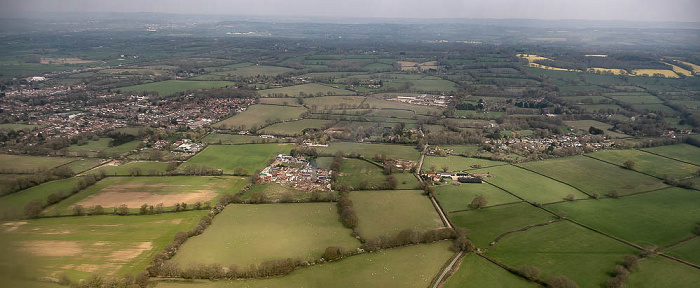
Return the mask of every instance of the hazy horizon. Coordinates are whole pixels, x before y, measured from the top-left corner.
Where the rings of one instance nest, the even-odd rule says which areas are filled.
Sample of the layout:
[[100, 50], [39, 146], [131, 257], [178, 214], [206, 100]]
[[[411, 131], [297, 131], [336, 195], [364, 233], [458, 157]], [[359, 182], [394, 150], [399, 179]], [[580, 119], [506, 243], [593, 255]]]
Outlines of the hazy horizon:
[[493, 0], [488, 2], [478, 1], [457, 1], [441, 0], [430, 3], [414, 0], [380, 0], [376, 1], [366, 0], [344, 1], [337, 3], [328, 3], [331, 1], [311, 0], [290, 1], [272, 0], [253, 1], [247, 0], [204, 0], [197, 2], [178, 0], [153, 0], [146, 3], [136, 0], [109, 1], [105, 0], [73, 0], [63, 1], [41, 0], [24, 0], [26, 1], [4, 3], [5, 8], [0, 13], [1, 18], [28, 18], [39, 13], [149, 13], [205, 15], [232, 15], [286, 17], [317, 17], [415, 19], [521, 19], [544, 20], [566, 20], [660, 22], [700, 22], [700, 1], [688, 0], [653, 1], [649, 0], [607, 0], [578, 1], [560, 0]]

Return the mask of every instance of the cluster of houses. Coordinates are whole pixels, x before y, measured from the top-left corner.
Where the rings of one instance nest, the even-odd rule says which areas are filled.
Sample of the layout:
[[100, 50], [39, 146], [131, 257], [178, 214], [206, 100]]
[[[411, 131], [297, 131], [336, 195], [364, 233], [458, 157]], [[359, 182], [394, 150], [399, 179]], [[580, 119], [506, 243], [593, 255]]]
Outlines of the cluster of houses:
[[424, 179], [427, 179], [433, 182], [441, 182], [446, 181], [464, 183], [482, 183], [483, 175], [478, 175], [472, 174], [465, 172], [445, 172], [441, 173], [437, 172], [438, 173], [425, 173], [421, 175]]
[[433, 95], [423, 94], [418, 96], [396, 96], [398, 97], [388, 99], [388, 100], [417, 105], [429, 106], [446, 107], [453, 97], [451, 96]]
[[279, 154], [275, 159], [272, 164], [268, 166], [259, 173], [258, 183], [276, 183], [288, 186], [295, 189], [311, 192], [316, 191], [331, 191], [331, 171], [326, 169], [319, 169], [314, 166], [302, 156], [295, 157], [287, 155]]

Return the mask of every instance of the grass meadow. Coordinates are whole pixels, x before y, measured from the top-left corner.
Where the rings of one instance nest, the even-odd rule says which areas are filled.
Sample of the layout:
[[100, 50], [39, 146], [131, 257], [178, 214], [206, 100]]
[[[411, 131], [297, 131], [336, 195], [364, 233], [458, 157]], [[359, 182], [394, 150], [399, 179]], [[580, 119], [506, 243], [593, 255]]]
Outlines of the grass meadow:
[[320, 259], [327, 246], [337, 246], [352, 250], [360, 246], [360, 242], [351, 235], [352, 231], [344, 227], [340, 221], [336, 206], [332, 203], [300, 203], [298, 204], [261, 204], [257, 205], [237, 204], [228, 205], [214, 220], [211, 226], [201, 235], [189, 239], [171, 260], [185, 266], [189, 263], [219, 263], [225, 266], [235, 264], [241, 267], [266, 261], [287, 258]]
[[288, 154], [294, 146], [290, 144], [247, 144], [245, 145], [211, 145], [181, 165], [179, 169], [192, 165], [203, 165], [213, 167], [219, 169], [223, 169], [224, 173], [229, 174], [234, 172], [235, 168], [242, 168], [248, 173], [252, 173], [256, 170], [261, 170], [265, 168], [268, 160], [274, 157], [279, 153]]
[[661, 180], [616, 166], [583, 156], [575, 156], [562, 158], [518, 164], [518, 165], [538, 172], [558, 180], [574, 186], [590, 194], [598, 193], [601, 197], [613, 191], [622, 195], [653, 190], [666, 187]]
[[652, 256], [641, 261], [638, 268], [633, 270], [628, 277], [627, 282], [625, 286], [630, 287], [650, 288], [655, 287], [669, 287], [688, 288], [697, 287], [697, 283], [700, 283], [700, 274], [696, 268], [690, 267], [668, 259], [657, 256]]
[[266, 288], [278, 287], [282, 288], [291, 287], [333, 287], [344, 288], [367, 287], [394, 287], [417, 288], [427, 287], [443, 265], [454, 254], [447, 248], [452, 244], [448, 240], [429, 244], [415, 245], [371, 253], [366, 253], [335, 261], [296, 270], [285, 276], [265, 279], [221, 281], [167, 282], [161, 282], [155, 287], [162, 288], [221, 288], [225, 287]]
[[234, 82], [224, 81], [201, 81], [179, 80], [167, 80], [163, 81], [117, 88], [117, 89], [122, 91], [122, 93], [140, 93], [144, 91], [150, 92], [154, 91], [163, 96], [172, 95], [181, 92], [203, 89], [220, 88], [234, 85]]
[[0, 198], [0, 218], [8, 219], [24, 217], [24, 206], [29, 202], [36, 199], [41, 199], [45, 205], [48, 196], [53, 193], [58, 192], [66, 194], [70, 193], [71, 189], [75, 187], [78, 181], [76, 178], [68, 178], [44, 183]]
[[444, 227], [437, 213], [428, 198], [422, 195], [420, 190], [384, 190], [382, 191], [354, 191], [350, 192], [349, 196], [352, 201], [359, 220], [358, 228], [362, 237], [367, 238], [371, 238], [381, 236], [393, 236], [406, 229], [412, 229], [415, 231], [425, 231]]
[[488, 173], [494, 176], [483, 179], [488, 182], [507, 190], [531, 202], [544, 203], [554, 202], [563, 200], [567, 195], [572, 194], [577, 198], [588, 198], [588, 196], [573, 188], [567, 185], [515, 166], [507, 165], [480, 169], [470, 171], [473, 173]]
[[321, 129], [327, 125], [331, 124], [334, 122], [329, 120], [315, 119], [303, 119], [295, 121], [291, 121], [270, 125], [259, 131], [259, 133], [276, 135], [291, 136], [295, 136], [302, 135], [305, 129]]
[[634, 170], [638, 171], [662, 178], [668, 175], [678, 178], [683, 178], [696, 175], [700, 169], [700, 166], [692, 165], [652, 154], [637, 150], [606, 150], [587, 154], [591, 157], [622, 166], [626, 161], [631, 160], [634, 162]]
[[377, 154], [382, 154], [386, 155], [388, 159], [403, 159], [417, 161], [420, 157], [420, 153], [414, 146], [379, 144], [361, 143], [341, 142], [335, 142], [326, 147], [319, 147], [318, 149], [321, 153], [333, 155], [338, 152], [341, 152], [347, 155], [352, 153], [361, 155], [366, 158], [370, 159]]
[[563, 275], [574, 281], [581, 287], [601, 287], [609, 277], [609, 273], [615, 265], [621, 263], [626, 255], [638, 253], [636, 249], [568, 222], [559, 222], [542, 227], [538, 227], [522, 232], [513, 233], [503, 238], [485, 254], [510, 267], [516, 268], [522, 265], [532, 265], [538, 267], [542, 272], [542, 279], [557, 275]]
[[[171, 242], [177, 232], [190, 230], [207, 211], [193, 211], [187, 212], [133, 217], [115, 216], [92, 216], [49, 218], [16, 222], [4, 227], [11, 227], [2, 231], [0, 235], [11, 242], [14, 248], [35, 258], [36, 262], [31, 269], [34, 277], [56, 276], [64, 271], [68, 277], [74, 280], [82, 279], [93, 273], [118, 276], [128, 273], [135, 275], [146, 268], [154, 254], [160, 252], [167, 243]], [[0, 262], [23, 260], [0, 258]]]
[[443, 171], [446, 166], [448, 172], [453, 171], [460, 171], [477, 169], [483, 167], [489, 167], [503, 165], [508, 165], [504, 162], [475, 158], [469, 158], [461, 156], [448, 156], [444, 157], [436, 156], [426, 156], [422, 168], [425, 171], [431, 171], [433, 166], [436, 171]]
[[304, 107], [295, 107], [258, 104], [250, 107], [245, 111], [212, 125], [215, 128], [234, 128], [242, 126], [246, 129], [260, 128], [270, 123], [270, 121], [282, 121], [300, 118], [303, 113], [307, 111]]
[[505, 288], [510, 287], [540, 287], [540, 286], [515, 275], [504, 269], [473, 253], [470, 253], [465, 255], [460, 264], [458, 269], [450, 276], [442, 287], [447, 288], [474, 287], [494, 288], [499, 287]]
[[467, 184], [453, 185], [449, 184], [436, 186], [433, 186], [434, 192], [437, 199], [445, 212], [450, 212], [455, 211], [472, 209], [469, 205], [477, 195], [481, 195], [485, 197], [489, 206], [523, 201], [492, 185], [485, 183], [469, 183]]

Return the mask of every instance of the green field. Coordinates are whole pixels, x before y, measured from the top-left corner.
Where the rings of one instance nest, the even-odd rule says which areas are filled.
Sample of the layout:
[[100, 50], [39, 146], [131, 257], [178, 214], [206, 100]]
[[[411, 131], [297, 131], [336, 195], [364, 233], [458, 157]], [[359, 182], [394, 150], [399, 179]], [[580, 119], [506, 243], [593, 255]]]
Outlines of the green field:
[[588, 196], [573, 188], [567, 185], [526, 170], [512, 165], [506, 165], [480, 169], [470, 171], [473, 173], [490, 173], [493, 177], [483, 178], [488, 182], [507, 190], [531, 202], [544, 203], [554, 202], [563, 200], [567, 195], [572, 194], [578, 199], [584, 198], [588, 198]]
[[100, 205], [106, 208], [125, 204], [135, 213], [142, 204], [156, 205], [161, 203], [166, 207], [174, 206], [175, 203], [190, 203], [211, 201], [212, 206], [220, 194], [227, 193], [236, 193], [245, 186], [246, 181], [241, 177], [219, 176], [215, 177], [175, 176], [166, 177], [108, 177], [74, 195], [67, 199], [47, 208], [47, 213], [52, 214], [56, 213], [66, 215], [72, 214], [72, 205], [79, 204], [85, 207]]
[[624, 287], [638, 287], [642, 288], [663, 287], [671, 287], [686, 288], [697, 287], [697, 283], [700, 283], [700, 274], [697, 269], [668, 259], [656, 256], [651, 257], [640, 261], [639, 268], [635, 269], [628, 277], [627, 283]]
[[412, 229], [415, 231], [425, 231], [444, 227], [437, 213], [427, 197], [422, 195], [420, 190], [386, 190], [384, 191], [351, 191], [349, 196], [352, 201], [359, 220], [358, 229], [362, 237], [367, 238], [371, 238], [379, 236], [393, 236], [405, 229]]
[[303, 94], [309, 96], [316, 96], [320, 94], [323, 95], [354, 95], [354, 92], [314, 83], [309, 83], [311, 84], [306, 84], [270, 89], [259, 91], [260, 95], [264, 97], [294, 97], [299, 96]]
[[145, 91], [150, 92], [154, 91], [163, 96], [171, 95], [176, 93], [196, 90], [205, 89], [220, 88], [234, 85], [234, 82], [224, 81], [199, 81], [177, 80], [168, 80], [164, 81], [150, 83], [131, 86], [118, 88], [123, 93], [140, 93]]
[[106, 149], [102, 150], [107, 155], [110, 157], [117, 157], [128, 153], [136, 149], [138, 145], [143, 142], [140, 140], [135, 140], [116, 146], [110, 147]]
[[677, 145], [661, 146], [657, 147], [640, 149], [646, 151], [647, 151], [668, 157], [700, 165], [700, 148], [691, 145], [685, 144], [679, 144]]
[[593, 120], [577, 120], [575, 121], [564, 121], [564, 124], [570, 127], [572, 127], [576, 129], [588, 131], [590, 127], [593, 127], [604, 130], [607, 130], [613, 127], [612, 125], [605, 123]]
[[320, 259], [327, 246], [341, 246], [348, 250], [354, 250], [360, 246], [360, 242], [351, 235], [351, 230], [343, 227], [339, 220], [336, 206], [332, 203], [301, 203], [299, 204], [261, 204], [257, 205], [235, 204], [230, 205], [214, 219], [213, 223], [202, 235], [189, 239], [180, 249], [172, 260], [184, 266], [189, 263], [219, 263], [225, 266], [235, 264], [241, 267], [270, 260], [290, 258], [311, 259]]
[[638, 171], [662, 178], [668, 175], [678, 178], [683, 178], [695, 175], [700, 171], [700, 166], [693, 165], [673, 160], [641, 151], [637, 150], [607, 150], [588, 154], [589, 156], [622, 166], [626, 161], [631, 160], [634, 162], [634, 170]]
[[[646, 191], [666, 187], [661, 181], [655, 178], [632, 171], [583, 156], [569, 157], [525, 163], [518, 165], [546, 175], [574, 186], [590, 194], [598, 193], [602, 197], [612, 191], [616, 191], [622, 195], [627, 194]], [[586, 174], [586, 178], [581, 176]]]
[[120, 176], [129, 175], [134, 175], [138, 176], [143, 175], [161, 175], [165, 174], [168, 164], [167, 162], [132, 162], [117, 166], [106, 166], [89, 172], [92, 173], [99, 173], [104, 170], [105, 175], [122, 175]]
[[39, 125], [21, 124], [17, 124], [3, 123], [5, 124], [0, 124], [0, 130], [16, 130], [14, 131], [21, 130], [31, 130], [40, 127]]
[[[166, 244], [171, 242], [176, 232], [190, 230], [207, 211], [187, 212], [133, 217], [113, 216], [94, 216], [49, 218], [12, 223], [12, 229], [4, 229], [1, 236], [11, 240], [18, 250], [36, 256], [38, 264], [31, 268], [35, 277], [50, 276], [56, 277], [57, 273], [64, 272], [74, 280], [84, 278], [92, 273], [100, 273], [104, 275], [121, 275], [128, 273], [135, 275], [146, 268], [154, 254], [161, 251]], [[22, 260], [0, 258], [0, 262]]]
[[[273, 202], [278, 202], [282, 199], [285, 194], [289, 193], [292, 197], [292, 201], [296, 202], [303, 201], [309, 201], [311, 194], [311, 192], [304, 191], [295, 189], [288, 186], [276, 183], [256, 183], [242, 195], [242, 199], [249, 200], [252, 194], [259, 192], [263, 193], [268, 201]], [[329, 193], [335, 197], [335, 192], [320, 192], [322, 196], [326, 196]]]
[[397, 179], [398, 183], [397, 189], [406, 190], [410, 190], [421, 189], [420, 183], [419, 182], [417, 178], [412, 174], [408, 172], [403, 172], [405, 173], [395, 173], [393, 174], [396, 179]]
[[474, 287], [504, 288], [515, 287], [539, 287], [539, 285], [521, 278], [498, 266], [478, 256], [474, 253], [466, 254], [459, 265], [459, 269], [450, 276], [442, 287], [447, 288]]
[[358, 287], [377, 288], [391, 287], [416, 288], [423, 288], [428, 286], [441, 267], [453, 254], [448, 248], [451, 243], [447, 241], [435, 242], [437, 243], [411, 246], [385, 250], [373, 253], [365, 253], [337, 261], [317, 265], [296, 270], [283, 277], [254, 280], [213, 281], [175, 282], [161, 282], [155, 287], [162, 288], [184, 288], [189, 287], [200, 288], [243, 287], [247, 288], [280, 287], [323, 287], [354, 288]]
[[279, 139], [264, 139], [258, 136], [248, 135], [228, 134], [210, 133], [202, 139], [202, 143], [215, 144], [242, 144], [261, 143], [276, 142], [281, 140]]
[[96, 141], [90, 140], [84, 145], [73, 144], [67, 148], [68, 151], [73, 152], [81, 152], [86, 153], [93, 152], [93, 155], [102, 150], [109, 148], [109, 143], [111, 139], [109, 138], [100, 138]]
[[340, 184], [346, 184], [350, 186], [355, 190], [362, 190], [362, 182], [366, 182], [366, 185], [364, 189], [380, 189], [382, 184], [386, 177], [383, 173], [383, 169], [373, 164], [363, 160], [348, 158], [343, 160], [340, 177], [339, 175], [337, 182]]
[[40, 199], [45, 203], [48, 196], [53, 193], [58, 192], [67, 194], [70, 193], [71, 189], [76, 186], [77, 180], [76, 178], [68, 178], [44, 183], [0, 198], [0, 219], [8, 219], [24, 217], [24, 206], [29, 202], [35, 199]]
[[422, 166], [423, 171], [432, 171], [434, 166], [435, 171], [443, 171], [444, 167], [448, 167], [447, 172], [471, 170], [483, 167], [489, 167], [503, 165], [508, 165], [504, 162], [475, 158], [469, 158], [461, 156], [448, 156], [444, 157], [436, 156], [428, 156], [424, 158], [423, 168]]
[[358, 154], [370, 159], [377, 154], [382, 154], [386, 155], [388, 159], [403, 159], [417, 161], [420, 157], [420, 153], [414, 146], [398, 145], [376, 144], [344, 142], [335, 142], [326, 147], [319, 147], [318, 149], [321, 153], [333, 155], [338, 152], [342, 152], [346, 155], [351, 154]]
[[508, 193], [487, 183], [469, 183], [465, 184], [455, 185], [448, 184], [436, 186], [433, 187], [436, 197], [445, 212], [450, 212], [454, 211], [472, 209], [468, 206], [477, 195], [481, 195], [485, 197], [489, 206], [522, 201]]
[[289, 106], [301, 106], [298, 102], [297, 98], [288, 97], [284, 98], [259, 98], [257, 103], [264, 104], [278, 105]]
[[335, 122], [329, 120], [313, 119], [303, 119], [296, 121], [291, 121], [270, 125], [259, 131], [259, 133], [276, 135], [293, 136], [302, 135], [302, 132], [306, 129], [321, 129], [327, 125], [331, 125]]
[[285, 73], [289, 72], [294, 71], [294, 69], [283, 67], [274, 66], [256, 65], [252, 65], [239, 68], [232, 71], [214, 72], [214, 74], [219, 75], [234, 75], [238, 77], [245, 77], [268, 76], [276, 76]]
[[688, 261], [695, 264], [700, 265], [700, 238], [694, 238], [694, 239], [663, 250], [662, 252], [667, 255], [668, 255]]
[[83, 158], [83, 159], [71, 162], [65, 165], [68, 167], [70, 167], [73, 172], [77, 174], [97, 166], [103, 162], [103, 160], [102, 159], [92, 158]]
[[662, 246], [667, 245], [691, 235], [691, 231], [697, 224], [697, 203], [700, 203], [700, 194], [696, 191], [679, 188], [670, 188], [654, 192], [616, 199], [605, 199], [594, 201], [577, 201], [545, 206], [554, 211], [565, 211], [568, 217], [602, 231], [640, 245], [647, 245]]
[[[363, 104], [369, 105], [368, 108], [377, 109], [389, 108], [396, 109], [409, 110], [413, 111], [417, 114], [425, 115], [429, 115], [433, 113], [439, 113], [442, 108], [431, 106], [415, 105], [411, 104], [403, 103], [396, 101], [391, 101], [372, 97], [368, 97]], [[392, 98], [398, 95], [393, 94], [377, 94]], [[421, 95], [419, 94], [408, 94], [411, 95]]]
[[364, 101], [366, 97], [362, 96], [326, 96], [322, 97], [313, 97], [304, 99], [304, 103], [309, 107], [316, 106], [320, 110], [324, 110], [346, 108], [351, 108], [358, 107]]
[[212, 125], [215, 128], [224, 128], [237, 129], [237, 127], [243, 126], [243, 129], [249, 129], [260, 128], [271, 123], [271, 121], [281, 121], [300, 118], [303, 113], [307, 111], [307, 109], [300, 107], [295, 107], [271, 105], [257, 104], [250, 107], [245, 111]]
[[233, 173], [236, 168], [241, 168], [247, 171], [246, 173], [252, 173], [256, 170], [261, 170], [265, 168], [269, 159], [275, 157], [278, 153], [288, 154], [294, 146], [290, 144], [247, 144], [243, 145], [211, 145], [181, 165], [179, 170], [184, 171], [184, 167], [195, 165], [203, 165], [213, 167], [219, 169], [223, 169], [224, 173], [229, 174]]
[[448, 216], [454, 225], [465, 228], [469, 231], [470, 238], [475, 245], [480, 248], [485, 248], [500, 235], [511, 230], [517, 230], [529, 225], [544, 223], [551, 220], [554, 220], [554, 216], [530, 205], [526, 203], [516, 204], [463, 212], [449, 213]]
[[636, 254], [637, 250], [631, 247], [568, 222], [559, 222], [543, 227], [538, 227], [522, 232], [513, 233], [503, 238], [490, 250], [484, 254], [510, 267], [516, 268], [522, 265], [534, 265], [542, 271], [542, 279], [557, 275], [563, 275], [576, 282], [581, 287], [601, 287], [609, 277], [609, 273], [615, 265], [623, 261], [625, 256], [631, 254]]
[[0, 172], [5, 173], [33, 173], [42, 170], [47, 170], [79, 159], [80, 158], [66, 157], [57, 157], [35, 156], [16, 155], [0, 154], [0, 163], [12, 163], [12, 165], [3, 165], [4, 167], [0, 168]]

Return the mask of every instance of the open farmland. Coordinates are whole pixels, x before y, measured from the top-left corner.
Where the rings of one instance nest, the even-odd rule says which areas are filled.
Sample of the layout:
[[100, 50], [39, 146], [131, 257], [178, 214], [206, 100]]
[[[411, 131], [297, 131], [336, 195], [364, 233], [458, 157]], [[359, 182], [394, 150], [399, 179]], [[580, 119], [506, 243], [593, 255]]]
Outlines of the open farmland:
[[436, 243], [411, 246], [385, 250], [379, 252], [362, 254], [337, 261], [330, 262], [296, 270], [285, 276], [265, 279], [224, 281], [167, 282], [161, 282], [155, 287], [162, 288], [186, 288], [190, 287], [199, 288], [239, 287], [252, 288], [277, 287], [336, 287], [340, 288], [371, 287], [393, 287], [420, 288], [427, 287], [434, 276], [453, 254], [449, 249], [450, 242], [442, 241]]
[[142, 204], [155, 205], [162, 203], [166, 208], [178, 203], [193, 204], [197, 201], [203, 203], [209, 201], [213, 204], [220, 194], [227, 193], [236, 193], [244, 186], [245, 182], [242, 177], [227, 177], [223, 176], [213, 177], [170, 176], [168, 177], [108, 177], [61, 202], [48, 208], [49, 213], [71, 214], [73, 205], [81, 205], [85, 207], [100, 205], [106, 208], [119, 206], [123, 204], [132, 209], [139, 208]]
[[562, 201], [567, 195], [572, 194], [578, 199], [583, 198], [588, 198], [588, 196], [569, 186], [543, 176], [512, 165], [498, 166], [469, 171], [472, 173], [487, 174], [493, 175], [483, 179], [487, 182], [502, 188], [531, 202], [544, 203]]
[[526, 203], [515, 204], [462, 212], [449, 213], [449, 217], [454, 225], [468, 229], [470, 238], [475, 245], [480, 248], [485, 248], [500, 235], [509, 231], [523, 228], [529, 225], [542, 224], [555, 219], [554, 216]]
[[342, 152], [346, 155], [351, 154], [358, 154], [366, 158], [370, 159], [376, 155], [386, 155], [387, 159], [403, 159], [417, 161], [420, 157], [420, 153], [414, 146], [400, 145], [377, 144], [363, 143], [339, 142], [335, 142], [326, 147], [318, 147], [319, 152], [326, 154], [333, 155], [338, 152]]
[[700, 265], [700, 238], [696, 237], [689, 241], [681, 243], [672, 247], [661, 250], [664, 254], [668, 255], [688, 261], [695, 264]]
[[508, 163], [477, 158], [469, 158], [461, 156], [448, 156], [444, 157], [436, 156], [428, 156], [424, 158], [423, 171], [432, 171], [434, 167], [436, 171], [442, 171], [447, 167], [447, 172], [454, 171], [472, 170], [484, 167], [490, 167], [504, 165]]
[[4, 167], [0, 168], [0, 172], [5, 173], [34, 173], [40, 170], [48, 170], [71, 162], [79, 159], [80, 158], [64, 157], [57, 157], [35, 156], [16, 155], [0, 154], [0, 163], [12, 163], [12, 165], [3, 165]]
[[241, 127], [241, 130], [260, 128], [269, 124], [273, 121], [282, 121], [300, 118], [303, 113], [307, 110], [302, 107], [294, 107], [271, 105], [258, 104], [249, 107], [246, 111], [226, 119], [213, 125], [213, 127], [223, 129], [227, 128], [238, 129], [237, 127]]
[[494, 186], [487, 183], [469, 183], [467, 184], [454, 185], [446, 184], [433, 187], [437, 199], [445, 212], [450, 212], [471, 209], [469, 205], [476, 196], [481, 195], [485, 197], [489, 206], [523, 201], [516, 197]]
[[501, 287], [505, 288], [510, 287], [539, 287], [539, 285], [523, 279], [507, 271], [483, 258], [471, 253], [464, 256], [457, 271], [452, 274], [445, 283], [443, 287], [448, 288], [473, 287]]
[[639, 262], [639, 267], [628, 276], [628, 280], [625, 286], [632, 287], [648, 288], [657, 287], [668, 287], [689, 288], [696, 287], [700, 280], [700, 273], [697, 272], [697, 268], [690, 267], [668, 259], [657, 256], [652, 256]]
[[328, 95], [354, 95], [354, 92], [346, 90], [336, 88], [329, 86], [313, 83], [307, 84], [278, 88], [270, 89], [259, 91], [260, 95], [264, 97], [293, 97], [305, 95], [311, 96]]
[[362, 104], [366, 97], [362, 96], [324, 96], [322, 97], [310, 97], [303, 100], [305, 104], [309, 107], [313, 107], [314, 105], [318, 109], [327, 110], [331, 109], [352, 108], [358, 107]]
[[666, 158], [649, 153], [637, 150], [606, 150], [587, 154], [591, 157], [622, 166], [628, 161], [632, 160], [635, 166], [631, 169], [662, 178], [668, 175], [678, 178], [683, 178], [694, 175], [700, 170], [700, 166], [693, 165]]
[[37, 199], [41, 200], [43, 204], [47, 204], [46, 199], [50, 194], [58, 192], [67, 195], [76, 185], [79, 179], [73, 178], [68, 178], [44, 183], [0, 198], [0, 219], [6, 219], [21, 218], [25, 216], [23, 209], [28, 202]]
[[302, 105], [298, 103], [298, 98], [286, 97], [282, 97], [284, 98], [260, 98], [258, 99], [258, 103], [263, 104], [275, 105], [290, 106], [300, 106]]
[[252, 173], [256, 170], [261, 170], [266, 167], [268, 160], [281, 153], [288, 154], [294, 146], [287, 144], [246, 144], [244, 145], [211, 145], [181, 165], [179, 169], [182, 170], [189, 166], [208, 166], [217, 169], [223, 169], [224, 174], [232, 174], [236, 168], [242, 168], [246, 174]]
[[[222, 144], [226, 145], [235, 144], [245, 144], [260, 143], [265, 141], [269, 141], [269, 139], [264, 139], [258, 136], [249, 135], [227, 134], [215, 133], [211, 133], [204, 137], [201, 141], [208, 144]], [[271, 142], [276, 142], [275, 140]]]
[[328, 125], [332, 125], [334, 122], [329, 120], [315, 119], [300, 119], [302, 120], [284, 122], [275, 124], [268, 126], [258, 132], [265, 134], [281, 135], [290, 136], [302, 135], [302, 132], [307, 129], [319, 129], [319, 130]]
[[151, 92], [156, 92], [160, 95], [164, 96], [171, 95], [176, 93], [196, 90], [203, 89], [220, 88], [234, 85], [234, 82], [224, 81], [199, 81], [177, 80], [165, 80], [167, 81], [156, 82], [125, 87], [117, 88], [124, 93], [128, 92], [133, 93], [140, 93], [144, 91]]
[[545, 206], [554, 211], [565, 211], [568, 217], [594, 228], [640, 245], [653, 245], [657, 247], [664, 246], [691, 236], [691, 232], [696, 225], [698, 209], [697, 204], [700, 200], [700, 195], [697, 191], [678, 188], [669, 188], [654, 192], [615, 199], [603, 199], [595, 201], [577, 201]]
[[532, 265], [538, 267], [542, 272], [542, 279], [557, 275], [563, 275], [573, 280], [582, 287], [600, 287], [610, 277], [608, 274], [614, 266], [623, 260], [626, 255], [637, 253], [636, 249], [568, 222], [559, 222], [542, 227], [538, 227], [522, 232], [513, 233], [504, 237], [484, 255], [491, 257], [508, 266], [516, 268], [522, 265]]
[[258, 205], [232, 204], [216, 217], [212, 224], [203, 234], [190, 239], [181, 248], [172, 260], [184, 266], [189, 263], [217, 263], [227, 266], [235, 264], [241, 267], [266, 261], [287, 258], [320, 259], [327, 246], [337, 246], [352, 250], [360, 246], [360, 242], [351, 236], [352, 230], [343, 227], [339, 220], [336, 206], [332, 203], [304, 203], [300, 204], [262, 204]]
[[382, 187], [382, 183], [385, 179], [382, 168], [363, 160], [348, 158], [343, 160], [341, 171], [337, 181], [340, 185], [347, 184], [355, 190], [378, 189]]
[[700, 148], [691, 145], [685, 144], [680, 144], [676, 145], [662, 146], [657, 147], [640, 149], [642, 150], [650, 152], [671, 158], [678, 160], [689, 162], [695, 164], [700, 165]]
[[[520, 166], [530, 169], [574, 186], [592, 195], [596, 195], [604, 196], [614, 191], [622, 195], [653, 190], [666, 187], [661, 180], [632, 171], [594, 159], [583, 156], [575, 156], [562, 158], [518, 164]], [[581, 176], [586, 174], [586, 178]]]
[[241, 67], [231, 71], [214, 72], [213, 74], [218, 75], [229, 75], [240, 77], [245, 77], [268, 76], [276, 76], [285, 73], [289, 72], [294, 71], [294, 69], [283, 67], [274, 66], [256, 65], [251, 65], [249, 66]]
[[[412, 229], [419, 232], [441, 228], [443, 225], [437, 213], [430, 202], [428, 198], [422, 195], [420, 190], [384, 190], [380, 191], [354, 191], [349, 194], [350, 199], [354, 204], [354, 208], [359, 219], [358, 225], [361, 237], [370, 238], [381, 236], [393, 236], [405, 229]], [[382, 219], [382, 221], [377, 221], [377, 219]]]
[[92, 173], [100, 173], [104, 172], [104, 175], [116, 175], [123, 176], [130, 175], [132, 176], [149, 175], [153, 176], [166, 174], [169, 163], [165, 162], [130, 162], [125, 164], [116, 166], [107, 166], [101, 167], [89, 172]]
[[[15, 222], [11, 225], [4, 225], [0, 236], [10, 241], [15, 249], [27, 252], [38, 260], [32, 269], [33, 277], [56, 277], [64, 271], [68, 277], [74, 280], [82, 279], [93, 273], [100, 273], [104, 275], [118, 276], [128, 273], [134, 275], [145, 269], [154, 254], [161, 251], [173, 238], [176, 232], [190, 230], [207, 211], [189, 211], [191, 212], [172, 213], [134, 217], [112, 216], [93, 216], [50, 218]], [[0, 262], [15, 260], [0, 258]]]

